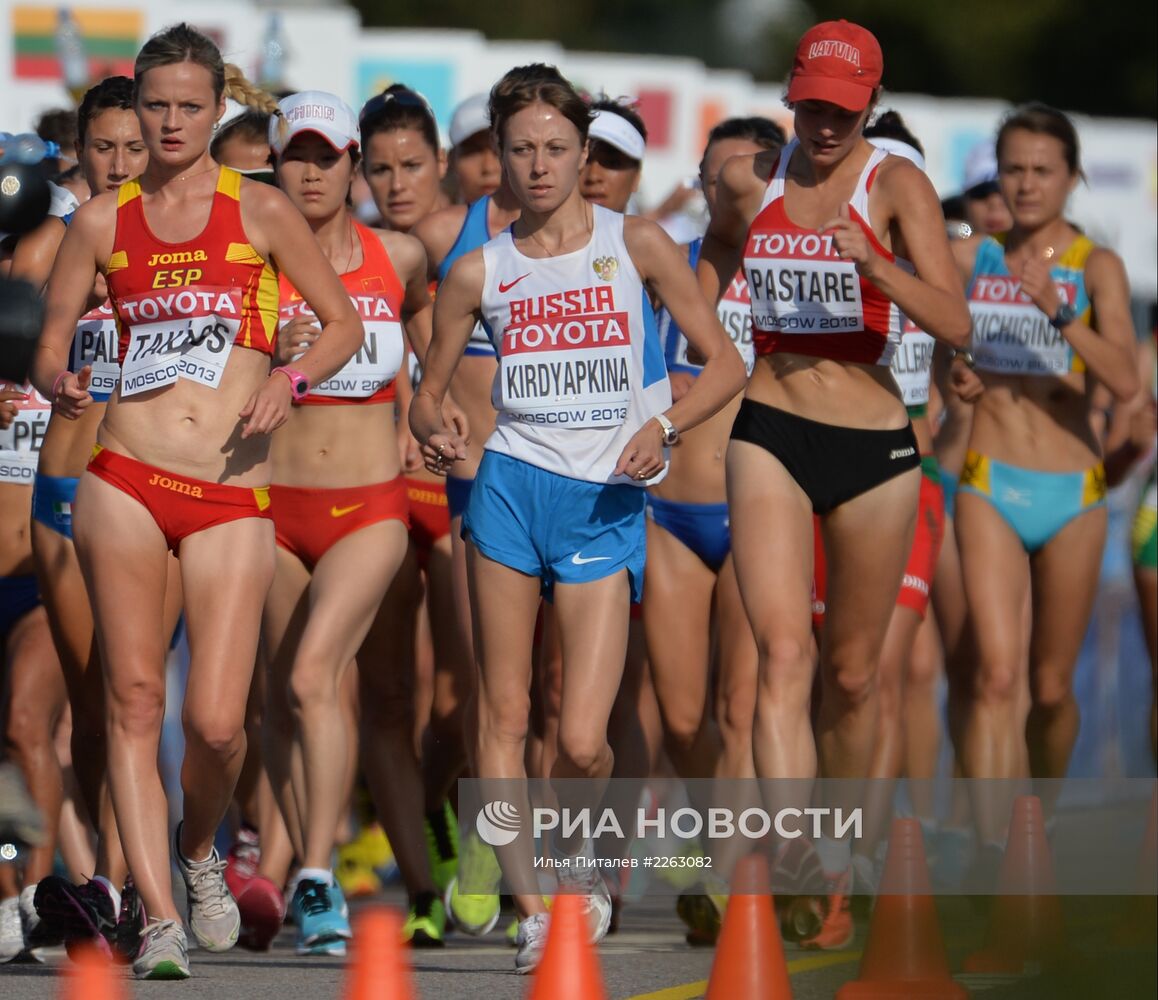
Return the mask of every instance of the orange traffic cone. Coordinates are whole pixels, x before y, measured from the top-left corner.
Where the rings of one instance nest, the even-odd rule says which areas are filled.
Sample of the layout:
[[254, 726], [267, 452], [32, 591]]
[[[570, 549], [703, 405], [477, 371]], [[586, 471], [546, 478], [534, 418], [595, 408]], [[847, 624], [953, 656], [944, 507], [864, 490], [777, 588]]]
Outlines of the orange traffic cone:
[[884, 871], [857, 980], [842, 987], [837, 993], [838, 1000], [872, 1000], [903, 997], [909, 1000], [964, 1000], [968, 995], [967, 990], [951, 978], [931, 889], [920, 824], [917, 819], [896, 819], [893, 824]]
[[581, 897], [575, 894], [562, 893], [555, 896], [552, 906], [546, 946], [541, 960], [535, 972], [528, 1000], [607, 1000], [597, 954], [589, 939], [589, 932]]
[[999, 878], [999, 894], [994, 902], [985, 946], [966, 959], [964, 967], [969, 972], [1023, 974], [1027, 968], [1049, 963], [1062, 956], [1065, 945], [1064, 924], [1060, 901], [1056, 893], [1052, 864], [1040, 799], [1035, 796], [1021, 796], [1015, 799], [1007, 844]]
[[124, 1000], [126, 994], [122, 978], [116, 973], [110, 959], [92, 946], [83, 946], [71, 953], [73, 960], [72, 966], [64, 972], [61, 994], [62, 1000]]
[[752, 854], [738, 862], [733, 877], [733, 885], [745, 893], [731, 895], [726, 908], [717, 944], [705, 1000], [791, 1000], [792, 993], [779, 930], [772, 901], [767, 863], [762, 854]]
[[395, 912], [385, 907], [375, 907], [364, 910], [356, 921], [352, 957], [347, 970], [345, 1000], [413, 1000], [414, 996], [409, 967], [402, 941], [401, 920]]

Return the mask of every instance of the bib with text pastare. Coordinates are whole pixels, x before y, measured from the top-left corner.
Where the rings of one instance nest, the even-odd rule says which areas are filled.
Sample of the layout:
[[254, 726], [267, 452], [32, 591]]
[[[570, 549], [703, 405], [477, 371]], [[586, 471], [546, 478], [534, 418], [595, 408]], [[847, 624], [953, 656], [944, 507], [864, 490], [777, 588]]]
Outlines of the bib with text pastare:
[[[756, 355], [786, 352], [863, 364], [888, 365], [901, 337], [900, 310], [870, 281], [859, 274], [853, 262], [841, 259], [832, 235], [796, 225], [788, 216], [785, 203], [787, 169], [798, 146], [796, 139], [781, 151], [758, 213], [749, 230], [744, 251], [744, 267], [751, 307]], [[879, 242], [869, 222], [869, 194], [886, 151], [874, 149], [862, 170], [848, 208], [850, 217], [862, 230], [874, 250], [884, 258], [911, 272], [912, 264], [895, 256]]]

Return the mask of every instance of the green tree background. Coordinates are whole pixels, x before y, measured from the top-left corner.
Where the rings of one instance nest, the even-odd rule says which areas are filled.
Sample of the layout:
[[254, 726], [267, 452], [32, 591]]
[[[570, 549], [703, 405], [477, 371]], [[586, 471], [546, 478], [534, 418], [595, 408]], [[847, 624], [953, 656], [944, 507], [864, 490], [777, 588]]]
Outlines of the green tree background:
[[[865, 25], [878, 36], [885, 54], [885, 85], [889, 90], [946, 96], [999, 98], [1016, 102], [1037, 99], [1074, 111], [1113, 116], [1158, 117], [1158, 6], [1151, 0], [1111, 0], [1103, 5], [1084, 0], [811, 0], [807, 5], [791, 0], [622, 0], [618, 3], [593, 0], [511, 0], [490, 4], [471, 0], [355, 0], [367, 25], [390, 27], [452, 27], [476, 29], [491, 38], [553, 39], [572, 49], [695, 56], [714, 68], [745, 68], [764, 81], [785, 78], [797, 38], [812, 22], [843, 17]], [[771, 16], [738, 43], [736, 8], [759, 12], [763, 3]]]

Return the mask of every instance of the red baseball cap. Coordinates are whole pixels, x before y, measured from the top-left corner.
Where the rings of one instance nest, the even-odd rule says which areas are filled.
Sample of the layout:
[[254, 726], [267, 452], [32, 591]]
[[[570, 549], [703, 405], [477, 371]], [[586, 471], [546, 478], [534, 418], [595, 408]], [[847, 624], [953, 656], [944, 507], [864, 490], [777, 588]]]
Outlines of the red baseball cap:
[[828, 102], [853, 111], [863, 110], [870, 102], [873, 92], [880, 84], [883, 71], [883, 58], [880, 46], [874, 35], [865, 28], [844, 20], [820, 23], [805, 33], [797, 47], [787, 96], [789, 102], [812, 100]]

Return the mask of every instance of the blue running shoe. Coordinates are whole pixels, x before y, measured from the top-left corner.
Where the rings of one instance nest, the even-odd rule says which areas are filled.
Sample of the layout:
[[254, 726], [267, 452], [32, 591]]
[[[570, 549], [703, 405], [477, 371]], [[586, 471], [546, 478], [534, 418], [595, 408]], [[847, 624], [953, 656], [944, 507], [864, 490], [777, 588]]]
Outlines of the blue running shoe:
[[333, 897], [332, 889], [323, 882], [312, 879], [302, 879], [298, 884], [293, 896], [291, 904], [298, 930], [296, 953], [302, 955], [323, 953], [318, 946], [331, 942], [344, 941], [352, 937], [348, 918], [343, 916]]

